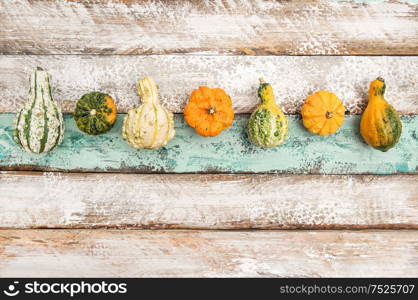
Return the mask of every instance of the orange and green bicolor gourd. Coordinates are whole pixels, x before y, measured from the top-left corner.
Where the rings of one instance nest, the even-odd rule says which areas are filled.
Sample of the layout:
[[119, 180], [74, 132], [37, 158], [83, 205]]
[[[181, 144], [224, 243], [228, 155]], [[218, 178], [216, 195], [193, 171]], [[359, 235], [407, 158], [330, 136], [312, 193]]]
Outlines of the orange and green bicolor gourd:
[[388, 103], [385, 99], [384, 96], [386, 85], [384, 79], [380, 77], [370, 83], [368, 104], [361, 118], [360, 125], [360, 133], [367, 144], [378, 150], [385, 152], [394, 147], [399, 140], [402, 132], [402, 124], [398, 113], [393, 106]]

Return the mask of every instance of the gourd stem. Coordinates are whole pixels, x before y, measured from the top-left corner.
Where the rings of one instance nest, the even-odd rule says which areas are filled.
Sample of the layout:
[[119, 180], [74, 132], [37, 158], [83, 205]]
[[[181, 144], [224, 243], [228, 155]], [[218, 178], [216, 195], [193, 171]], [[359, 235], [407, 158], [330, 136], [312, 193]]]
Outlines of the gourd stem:
[[264, 81], [264, 78], [260, 77], [259, 79], [260, 85], [258, 92], [258, 96], [260, 97], [261, 103], [263, 105], [269, 106], [270, 105], [275, 105], [274, 95], [272, 89], [272, 88], [269, 84]]
[[369, 90], [369, 103], [372, 102], [374, 102], [384, 100], [384, 95], [386, 87], [386, 85], [384, 80], [382, 77], [378, 77], [375, 81], [372, 82], [370, 87]]

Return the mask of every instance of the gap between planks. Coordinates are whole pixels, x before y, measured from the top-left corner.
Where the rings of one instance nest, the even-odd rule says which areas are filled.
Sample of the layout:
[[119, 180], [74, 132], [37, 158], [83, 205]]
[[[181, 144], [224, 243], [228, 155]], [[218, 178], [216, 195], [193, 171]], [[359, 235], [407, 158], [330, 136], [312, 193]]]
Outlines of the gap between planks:
[[47, 0], [35, 1], [15, 0], [0, 2], [0, 53], [9, 54], [167, 54], [175, 53], [198, 54], [283, 55], [390, 55], [417, 54], [417, 5], [406, 1], [335, 1], [319, 0], [267, 1], [245, 0], [217, 1], [199, 1], [195, 0], [183, 1], [132, 1], [128, 0], [88, 1], [69, 1]]
[[100, 277], [112, 275], [118, 277], [357, 277], [418, 277], [418, 231], [269, 231], [234, 232], [222, 231], [142, 231], [98, 230], [0, 230], [0, 277], [58, 277]]
[[21, 172], [0, 173], [0, 228], [60, 228], [71, 229], [82, 228], [93, 229], [108, 228], [131, 229], [181, 229], [222, 230], [273, 229], [418, 229], [418, 175], [381, 176], [371, 175], [329, 175], [325, 176], [313, 175], [300, 176], [288, 175], [236, 175], [208, 174], [166, 175], [102, 174], [68, 174]]
[[141, 77], [152, 76], [160, 87], [161, 100], [164, 106], [176, 113], [181, 113], [192, 91], [202, 85], [222, 88], [231, 96], [236, 113], [251, 113], [259, 102], [257, 95], [260, 77], [271, 83], [275, 91], [277, 104], [288, 114], [298, 113], [305, 98], [310, 94], [321, 89], [327, 89], [335, 93], [343, 102], [348, 112], [352, 114], [360, 114], [366, 105], [369, 85], [372, 80], [379, 76], [385, 78], [387, 84], [386, 98], [402, 114], [418, 114], [418, 56], [410, 57], [363, 57], [333, 56], [319, 57], [299, 56], [295, 57], [283, 56], [261, 56], [257, 57], [239, 56], [183, 56], [179, 55], [135, 56], [49, 55], [45, 56], [29, 55], [1, 55], [0, 60], [0, 112], [17, 112], [27, 99], [28, 81], [29, 76], [38, 65], [48, 70], [52, 77], [52, 89], [54, 98], [62, 105], [64, 112], [72, 112], [76, 102], [82, 95], [93, 90], [97, 90], [110, 94], [116, 101], [119, 112], [126, 112], [139, 104], [139, 98], [136, 91], [135, 84]]

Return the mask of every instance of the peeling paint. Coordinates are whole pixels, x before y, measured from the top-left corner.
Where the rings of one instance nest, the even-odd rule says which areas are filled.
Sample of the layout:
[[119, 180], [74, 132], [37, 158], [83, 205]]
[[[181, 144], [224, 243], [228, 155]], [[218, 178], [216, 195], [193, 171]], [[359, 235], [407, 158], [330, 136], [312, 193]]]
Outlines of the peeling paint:
[[[297, 1], [268, 1], [246, 0], [208, 1], [133, 1], [126, 0], [90, 1], [62, 1], [58, 0], [40, 1], [10, 0], [0, 2], [0, 17], [2, 28], [0, 36], [0, 52], [6, 54], [151, 54], [168, 54], [172, 53], [252, 55], [279, 54], [304, 55], [377, 54], [416, 54], [417, 46], [415, 0], [403, 1], [344, 1], [313, 0]], [[41, 16], [42, 24], [38, 23]]]
[[360, 114], [367, 104], [367, 92], [371, 81], [379, 76], [385, 79], [387, 86], [385, 97], [401, 114], [418, 114], [418, 56], [412, 56], [248, 56], [217, 56], [155, 55], [147, 56], [99, 55], [5, 55], [0, 57], [0, 112], [17, 112], [27, 99], [28, 76], [38, 65], [47, 69], [52, 78], [52, 92], [55, 100], [61, 104], [64, 112], [72, 113], [77, 100], [84, 94], [93, 90], [105, 92], [112, 96], [116, 101], [118, 112], [123, 113], [138, 105], [139, 101], [135, 84], [142, 77], [151, 75], [158, 85], [162, 104], [175, 113], [182, 113], [192, 91], [201, 85], [222, 88], [232, 97], [234, 110], [238, 113], [251, 113], [259, 103], [257, 92], [260, 77], [264, 77], [274, 88], [277, 103], [286, 114], [294, 114], [298, 112], [306, 97], [313, 92], [324, 89], [334, 92], [343, 102], [346, 109], [352, 114]]
[[233, 126], [215, 138], [205, 138], [198, 135], [184, 122], [180, 114], [175, 117], [177, 135], [167, 146], [158, 150], [135, 150], [129, 147], [120, 135], [123, 114], [118, 115], [118, 121], [112, 130], [106, 134], [97, 136], [89, 136], [78, 130], [71, 116], [65, 115], [66, 130], [64, 142], [51, 153], [40, 155], [26, 153], [17, 146], [12, 138], [12, 127], [14, 114], [0, 114], [0, 169], [5, 170], [26, 170], [100, 172], [104, 171], [148, 173], [195, 173], [212, 171], [222, 173], [257, 173], [266, 172], [270, 173], [315, 174], [377, 174], [416, 173], [418, 162], [418, 145], [416, 137], [418, 116], [402, 116], [404, 129], [399, 143], [388, 152], [384, 153], [370, 147], [363, 142], [358, 132], [359, 116], [347, 116], [343, 125], [337, 133], [326, 137], [315, 136], [306, 131], [297, 116], [290, 116], [289, 137], [284, 145], [270, 149], [264, 149], [251, 145], [246, 138], [245, 127], [248, 119], [248, 115], [237, 115]]

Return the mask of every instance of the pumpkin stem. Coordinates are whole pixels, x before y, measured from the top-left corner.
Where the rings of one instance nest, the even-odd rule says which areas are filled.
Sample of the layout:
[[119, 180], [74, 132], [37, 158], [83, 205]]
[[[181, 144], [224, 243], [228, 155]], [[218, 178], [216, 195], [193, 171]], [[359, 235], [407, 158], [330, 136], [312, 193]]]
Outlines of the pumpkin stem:
[[214, 107], [210, 107], [207, 111], [208, 111], [208, 113], [212, 115], [215, 114], [216, 110]]
[[325, 116], [326, 116], [327, 119], [329, 119], [333, 118], [333, 113], [329, 111], [327, 111]]
[[42, 68], [38, 66], [36, 69], [36, 71], [44, 71], [43, 68]]
[[260, 77], [259, 80], [260, 84], [264, 84], [265, 82], [264, 78]]

